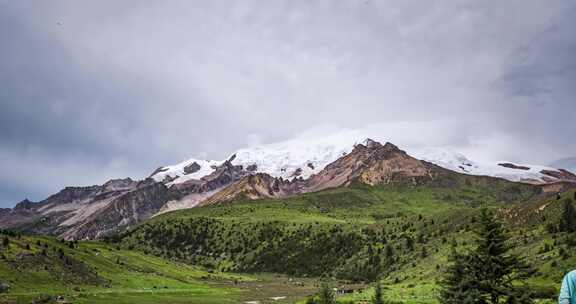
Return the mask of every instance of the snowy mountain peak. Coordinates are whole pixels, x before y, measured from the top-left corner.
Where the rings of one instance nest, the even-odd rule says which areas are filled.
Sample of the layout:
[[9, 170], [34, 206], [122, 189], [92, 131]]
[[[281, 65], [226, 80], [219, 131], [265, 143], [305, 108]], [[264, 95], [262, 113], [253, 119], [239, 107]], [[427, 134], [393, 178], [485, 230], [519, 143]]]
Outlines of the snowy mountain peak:
[[[11, 209], [0, 209], [0, 228], [27, 225], [50, 217], [49, 230], [42, 226], [43, 232], [49, 231], [67, 239], [97, 238], [155, 215], [174, 210], [185, 209], [231, 201], [241, 197], [250, 199], [271, 198], [284, 198], [331, 188], [348, 186], [357, 181], [370, 186], [397, 182], [415, 185], [421, 182], [431, 181], [437, 176], [453, 176], [459, 174], [443, 171], [438, 166], [464, 174], [493, 176], [521, 182], [547, 184], [541, 187], [528, 187], [555, 193], [576, 183], [576, 175], [564, 170], [509, 162], [478, 162], [450, 149], [442, 148], [407, 149], [408, 153], [389, 142], [383, 143], [367, 138], [357, 141], [362, 136], [324, 136], [316, 138], [311, 137], [242, 149], [237, 151], [224, 160], [205, 160], [192, 158], [173, 165], [160, 167], [151, 174], [152, 180], [113, 179], [101, 185], [82, 187], [68, 187], [40, 202], [23, 201]], [[548, 184], [566, 180], [570, 183]]]
[[416, 158], [433, 163], [437, 165], [456, 172], [473, 175], [480, 175], [498, 177], [517, 182], [538, 183], [545, 183], [557, 181], [558, 179], [548, 173], [553, 172], [561, 172], [557, 169], [545, 166], [537, 165], [520, 164], [507, 161], [483, 162], [479, 162], [471, 160], [464, 155], [447, 148], [429, 147], [430, 148], [416, 149], [409, 152]]
[[[157, 181], [163, 182], [169, 185], [183, 183], [192, 180], [198, 180], [213, 173], [218, 167], [227, 162], [234, 166], [240, 166], [251, 173], [265, 173], [274, 177], [286, 179], [301, 178], [306, 179], [322, 170], [329, 164], [349, 153], [358, 145], [370, 148], [380, 147], [382, 144], [368, 137], [355, 141], [347, 137], [329, 136], [318, 138], [300, 138], [277, 143], [262, 145], [241, 149], [232, 154], [227, 160], [211, 160], [189, 159], [178, 164], [159, 168], [150, 176]], [[478, 162], [471, 160], [462, 154], [447, 148], [429, 147], [431, 148], [409, 149], [407, 153], [417, 158], [460, 173], [475, 175], [482, 175], [498, 177], [518, 182], [545, 183], [560, 180], [557, 169], [544, 166], [517, 164], [508, 161], [488, 162]], [[383, 146], [397, 150], [401, 150], [391, 143], [386, 142]]]
[[174, 165], [159, 168], [150, 176], [157, 181], [167, 183], [172, 183], [173, 181], [177, 183], [182, 183], [189, 180], [199, 179], [213, 172], [217, 166], [221, 165], [223, 161], [193, 159], [189, 159]]
[[[365, 146], [369, 148], [372, 148], [377, 147], [382, 145], [378, 142], [370, 138], [363, 139], [360, 143]], [[388, 144], [390, 143], [385, 143]]]

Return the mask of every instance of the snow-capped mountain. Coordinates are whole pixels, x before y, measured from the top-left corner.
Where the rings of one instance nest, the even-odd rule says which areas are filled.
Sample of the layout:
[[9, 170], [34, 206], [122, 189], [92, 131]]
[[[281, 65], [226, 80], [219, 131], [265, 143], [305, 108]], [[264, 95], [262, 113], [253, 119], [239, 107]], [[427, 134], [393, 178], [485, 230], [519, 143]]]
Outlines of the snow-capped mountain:
[[[234, 166], [243, 166], [246, 170], [258, 173], [265, 173], [278, 178], [290, 179], [296, 177], [307, 178], [320, 171], [327, 165], [351, 151], [357, 143], [362, 141], [346, 143], [339, 141], [330, 141], [325, 139], [316, 142], [292, 141], [257, 146], [238, 150], [225, 160], [216, 161], [212, 160], [207, 160], [190, 159], [177, 164], [159, 168], [150, 176], [157, 181], [166, 181], [170, 184], [182, 183], [194, 179], [199, 179], [214, 172], [218, 166], [229, 160]], [[185, 169], [191, 167], [198, 168], [194, 171]]]
[[356, 182], [368, 185], [407, 183], [413, 186], [429, 184], [438, 186], [447, 181], [451, 183], [462, 180], [462, 173], [470, 176], [463, 179], [483, 180], [490, 179], [496, 182], [503, 182], [513, 187], [518, 184], [501, 180], [497, 181], [495, 177], [537, 185], [523, 185], [535, 192], [556, 193], [564, 188], [576, 185], [576, 176], [568, 171], [543, 166], [521, 165], [508, 162], [475, 162], [449, 149], [432, 148], [404, 151], [390, 143], [381, 144], [370, 139], [356, 140], [351, 136], [334, 135], [317, 138], [297, 139], [273, 144], [261, 145], [237, 151], [225, 160], [208, 160], [190, 159], [177, 164], [158, 168], [147, 179], [140, 181], [125, 179], [112, 180], [100, 186], [78, 187], [68, 187], [40, 202], [23, 201], [11, 209], [0, 209], [0, 228], [11, 228], [18, 227], [36, 233], [53, 233], [69, 239], [92, 239], [115, 233], [149, 218], [164, 212], [232, 201], [237, 199], [284, 198], [336, 187], [346, 187]]
[[[219, 161], [190, 159], [174, 165], [159, 168], [150, 176], [157, 181], [165, 182], [169, 185], [184, 183], [191, 180], [200, 179], [214, 172], [218, 166], [229, 160], [234, 166], [241, 166], [249, 171], [256, 173], [265, 173], [274, 177], [286, 179], [301, 178], [305, 179], [319, 172], [340, 157], [349, 153], [358, 143], [364, 143], [370, 139], [352, 140], [338, 136], [329, 136], [315, 139], [299, 139], [242, 149], [231, 155], [228, 159]], [[536, 183], [547, 183], [564, 180], [576, 180], [576, 176], [570, 174], [565, 171], [547, 166], [519, 164], [508, 161], [480, 162], [469, 159], [464, 155], [449, 148], [430, 147], [417, 149], [408, 149], [407, 152], [414, 157], [463, 174], [498, 177], [517, 182]]]
[[417, 158], [430, 162], [450, 170], [465, 174], [473, 175], [497, 177], [517, 182], [536, 183], [548, 183], [568, 179], [574, 179], [576, 176], [571, 176], [562, 170], [546, 166], [514, 163], [509, 161], [479, 162], [471, 160], [464, 155], [448, 148], [435, 148], [414, 149], [410, 151], [410, 154]]

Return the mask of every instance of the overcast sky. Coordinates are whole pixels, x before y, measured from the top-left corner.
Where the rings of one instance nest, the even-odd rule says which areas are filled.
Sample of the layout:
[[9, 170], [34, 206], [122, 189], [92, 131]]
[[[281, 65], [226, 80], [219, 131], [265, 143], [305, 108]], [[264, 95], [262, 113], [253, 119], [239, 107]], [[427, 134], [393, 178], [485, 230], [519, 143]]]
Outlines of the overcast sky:
[[0, 207], [9, 207], [25, 198], [39, 200], [67, 185], [97, 184], [116, 177], [142, 178], [159, 166], [192, 157], [219, 159], [244, 146], [288, 139], [308, 130], [358, 129], [379, 124], [390, 138], [408, 145], [453, 146], [474, 157], [543, 164], [576, 155], [576, 6], [574, 1], [546, 0], [488, 1], [355, 0], [163, 1], [46, 1], [0, 0]]

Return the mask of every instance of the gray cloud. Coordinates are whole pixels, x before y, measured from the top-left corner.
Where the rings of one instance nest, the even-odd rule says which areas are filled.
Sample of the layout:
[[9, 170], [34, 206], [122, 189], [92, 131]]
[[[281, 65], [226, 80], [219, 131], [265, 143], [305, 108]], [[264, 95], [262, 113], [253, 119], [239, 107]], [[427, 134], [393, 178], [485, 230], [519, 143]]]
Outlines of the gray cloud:
[[412, 145], [451, 145], [475, 157], [546, 163], [576, 154], [575, 133], [575, 46], [576, 10], [571, 1], [501, 1], [497, 4], [480, 1], [389, 1], [174, 1], [165, 2], [151, 1], [49, 1], [0, 1], [0, 173], [0, 206], [8, 206], [25, 197], [40, 199], [64, 186], [100, 183], [111, 177], [144, 177], [156, 166], [197, 155], [220, 159], [235, 149], [257, 141], [270, 142], [285, 139], [323, 124], [354, 129], [385, 122], [393, 140]]

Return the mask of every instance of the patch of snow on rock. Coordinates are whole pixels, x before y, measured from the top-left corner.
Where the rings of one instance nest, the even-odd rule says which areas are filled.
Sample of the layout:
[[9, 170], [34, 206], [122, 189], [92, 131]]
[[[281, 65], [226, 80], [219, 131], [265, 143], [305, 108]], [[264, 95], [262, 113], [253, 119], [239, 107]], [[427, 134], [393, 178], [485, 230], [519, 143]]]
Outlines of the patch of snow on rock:
[[[541, 173], [542, 170], [548, 170], [557, 171], [556, 169], [544, 166], [520, 164], [507, 161], [487, 162], [480, 162], [472, 161], [462, 154], [456, 152], [449, 148], [430, 147], [428, 148], [416, 149], [408, 151], [413, 157], [436, 164], [441, 167], [464, 174], [488, 176], [498, 177], [513, 181], [544, 181], [547, 176]], [[528, 167], [528, 170], [510, 168], [502, 166], [503, 163], [510, 163], [517, 166]]]
[[[199, 179], [214, 172], [216, 166], [222, 165], [223, 161], [205, 160], [194, 159], [190, 159], [179, 163], [175, 165], [162, 167], [160, 171], [153, 175], [152, 178], [160, 182], [164, 181], [167, 178], [173, 181], [168, 184], [175, 183], [182, 183], [190, 180]], [[195, 173], [186, 174], [185, 169], [188, 166], [194, 163], [198, 164], [201, 167]]]
[[[254, 172], [266, 173], [274, 177], [289, 179], [297, 177], [307, 178], [320, 171], [327, 165], [351, 151], [357, 143], [361, 143], [364, 139], [353, 132], [343, 134], [336, 134], [319, 138], [311, 136], [301, 136], [295, 139], [277, 143], [260, 145], [239, 150], [231, 156], [233, 165], [241, 165], [246, 169], [251, 167], [255, 168]], [[214, 172], [214, 167], [223, 164], [225, 160], [217, 161], [209, 161], [194, 159], [190, 159], [175, 165], [163, 167], [151, 177], [158, 181], [166, 181], [167, 185], [182, 183], [193, 179], [197, 180]], [[200, 165], [200, 169], [192, 174], [185, 174], [184, 168], [195, 162]]]

